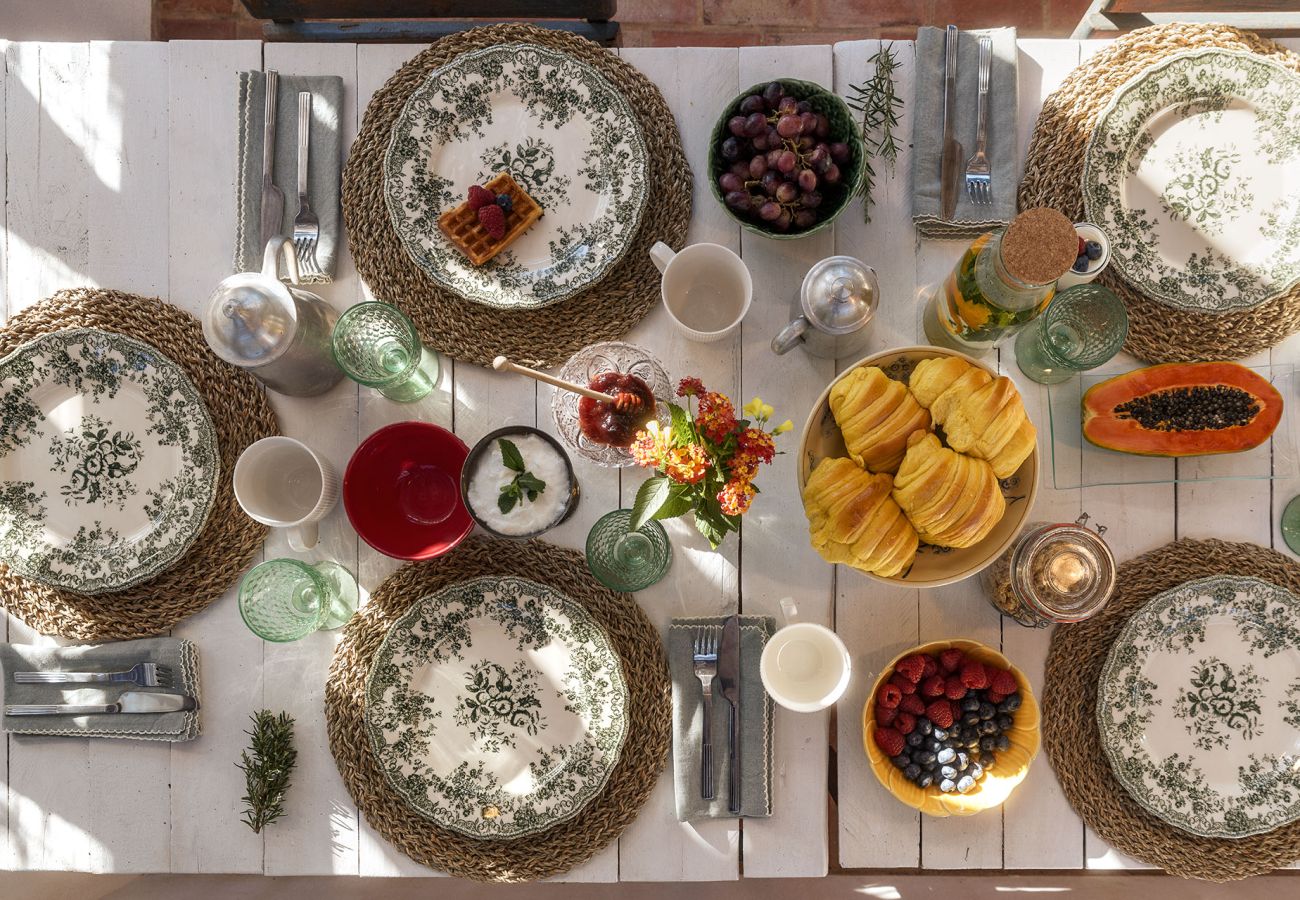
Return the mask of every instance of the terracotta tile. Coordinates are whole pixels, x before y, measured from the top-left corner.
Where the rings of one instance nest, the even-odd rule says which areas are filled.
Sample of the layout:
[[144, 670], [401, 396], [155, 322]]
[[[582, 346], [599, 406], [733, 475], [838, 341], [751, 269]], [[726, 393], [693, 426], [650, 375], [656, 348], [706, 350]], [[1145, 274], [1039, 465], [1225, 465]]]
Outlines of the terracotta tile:
[[235, 22], [231, 19], [177, 19], [169, 17], [161, 17], [158, 22], [159, 40], [200, 40], [235, 39]]
[[700, 22], [701, 8], [701, 0], [620, 0], [615, 17], [621, 23], [650, 23], [674, 25], [695, 25]]
[[666, 47], [681, 46], [704, 47], [713, 46], [726, 47], [751, 46], [761, 44], [761, 35], [757, 32], [753, 32], [723, 29], [695, 29], [691, 30], [657, 30], [651, 33], [650, 41], [646, 46]]
[[865, 25], [879, 27], [922, 24], [932, 20], [931, 9], [934, 0], [818, 0], [817, 18], [818, 24], [824, 27], [833, 27], [841, 25]]
[[815, 19], [815, 0], [704, 0], [703, 11], [703, 20], [705, 24], [753, 26], [762, 25], [811, 25]]
[[830, 44], [843, 41], [868, 39], [877, 37], [875, 28], [861, 26], [838, 30], [799, 31], [793, 30], [769, 31], [763, 34], [762, 43], [766, 45], [807, 45]]
[[892, 26], [879, 29], [879, 38], [886, 40], [895, 40], [912, 41], [916, 39], [918, 26]]
[[242, 4], [237, 0], [154, 0], [154, 8], [160, 17], [171, 19], [186, 18], [216, 18], [222, 14], [231, 15], [237, 6], [242, 13]]
[[1048, 0], [1046, 26], [1054, 36], [1068, 37], [1091, 4], [1089, 0]]
[[938, 25], [954, 24], [963, 29], [988, 28], [1003, 26], [1014, 26], [1028, 34], [1043, 34], [1045, 30], [1044, 8], [1047, 0], [984, 0], [974, 3], [969, 0], [935, 0], [931, 22]]
[[235, 21], [235, 39], [248, 40], [262, 40], [264, 36], [264, 27], [267, 23], [263, 20], [248, 17]]

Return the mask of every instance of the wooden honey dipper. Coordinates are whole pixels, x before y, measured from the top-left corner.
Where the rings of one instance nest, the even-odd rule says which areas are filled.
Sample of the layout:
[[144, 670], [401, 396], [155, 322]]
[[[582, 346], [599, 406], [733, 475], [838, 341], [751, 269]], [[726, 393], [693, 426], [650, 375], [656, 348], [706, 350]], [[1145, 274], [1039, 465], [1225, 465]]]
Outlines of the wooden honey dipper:
[[511, 372], [531, 378], [603, 403], [612, 403], [618, 412], [634, 412], [642, 407], [642, 398], [636, 394], [628, 391], [619, 391], [612, 395], [596, 391], [586, 386], [555, 377], [541, 371], [517, 364], [502, 356], [497, 356], [493, 361], [494, 370]]

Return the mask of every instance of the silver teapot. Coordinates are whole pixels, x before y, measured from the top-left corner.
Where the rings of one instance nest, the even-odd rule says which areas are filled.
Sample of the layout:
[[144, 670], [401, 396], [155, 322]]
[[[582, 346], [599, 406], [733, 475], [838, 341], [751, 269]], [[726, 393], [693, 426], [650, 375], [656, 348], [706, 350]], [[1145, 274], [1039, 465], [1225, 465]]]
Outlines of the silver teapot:
[[806, 274], [799, 293], [792, 303], [793, 320], [777, 334], [770, 344], [774, 353], [782, 355], [800, 344], [811, 355], [829, 358], [855, 358], [866, 348], [869, 340], [869, 325], [878, 302], [879, 288], [875, 269], [850, 256], [833, 256], [816, 263]]
[[[217, 357], [247, 370], [271, 389], [290, 396], [305, 397], [322, 394], [342, 379], [344, 373], [335, 365], [330, 340], [339, 313], [323, 299], [299, 287], [300, 279], [295, 249], [284, 236], [276, 236], [266, 244], [261, 272], [240, 273], [224, 279], [211, 295], [202, 324], [205, 339]], [[278, 261], [283, 256], [291, 285], [279, 281]]]

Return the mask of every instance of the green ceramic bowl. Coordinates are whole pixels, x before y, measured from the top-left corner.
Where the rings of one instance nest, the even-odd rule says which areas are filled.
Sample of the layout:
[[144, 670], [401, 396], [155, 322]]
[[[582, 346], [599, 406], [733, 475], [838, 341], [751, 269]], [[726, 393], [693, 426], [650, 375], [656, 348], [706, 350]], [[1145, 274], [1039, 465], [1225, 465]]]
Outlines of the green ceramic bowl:
[[824, 230], [839, 216], [858, 192], [864, 175], [866, 161], [864, 148], [857, 121], [844, 101], [834, 93], [813, 82], [790, 78], [778, 78], [788, 94], [810, 102], [814, 111], [827, 116], [831, 127], [829, 142], [842, 141], [850, 146], [850, 159], [842, 168], [841, 183], [837, 189], [826, 188], [822, 190], [824, 201], [819, 209], [822, 214], [816, 223], [806, 229], [777, 232], [760, 221], [737, 214], [726, 205], [717, 178], [730, 167], [720, 155], [720, 144], [729, 134], [727, 123], [732, 116], [738, 114], [741, 102], [752, 94], [760, 94], [770, 80], [753, 86], [737, 95], [726, 107], [716, 122], [711, 134], [709, 149], [709, 183], [715, 199], [741, 227], [751, 232], [775, 239], [798, 239]]

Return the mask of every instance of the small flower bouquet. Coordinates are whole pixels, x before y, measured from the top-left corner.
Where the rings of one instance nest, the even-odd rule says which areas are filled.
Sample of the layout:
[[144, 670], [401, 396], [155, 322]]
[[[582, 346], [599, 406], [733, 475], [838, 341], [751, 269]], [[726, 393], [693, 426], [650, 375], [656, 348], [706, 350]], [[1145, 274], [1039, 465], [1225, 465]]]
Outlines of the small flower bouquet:
[[757, 397], [742, 409], [747, 419], [737, 419], [732, 402], [722, 394], [706, 390], [699, 378], [689, 377], [681, 380], [676, 393], [687, 401], [685, 407], [668, 402], [672, 423], [664, 429], [653, 419], [636, 437], [630, 451], [637, 464], [658, 471], [638, 489], [629, 528], [636, 531], [649, 520], [673, 518], [693, 511], [695, 525], [715, 549], [729, 533], [740, 529], [740, 517], [748, 510], [758, 490], [754, 483], [760, 465], [771, 463], [776, 453], [774, 437], [792, 429], [789, 419], [767, 431], [765, 427], [774, 410]]

